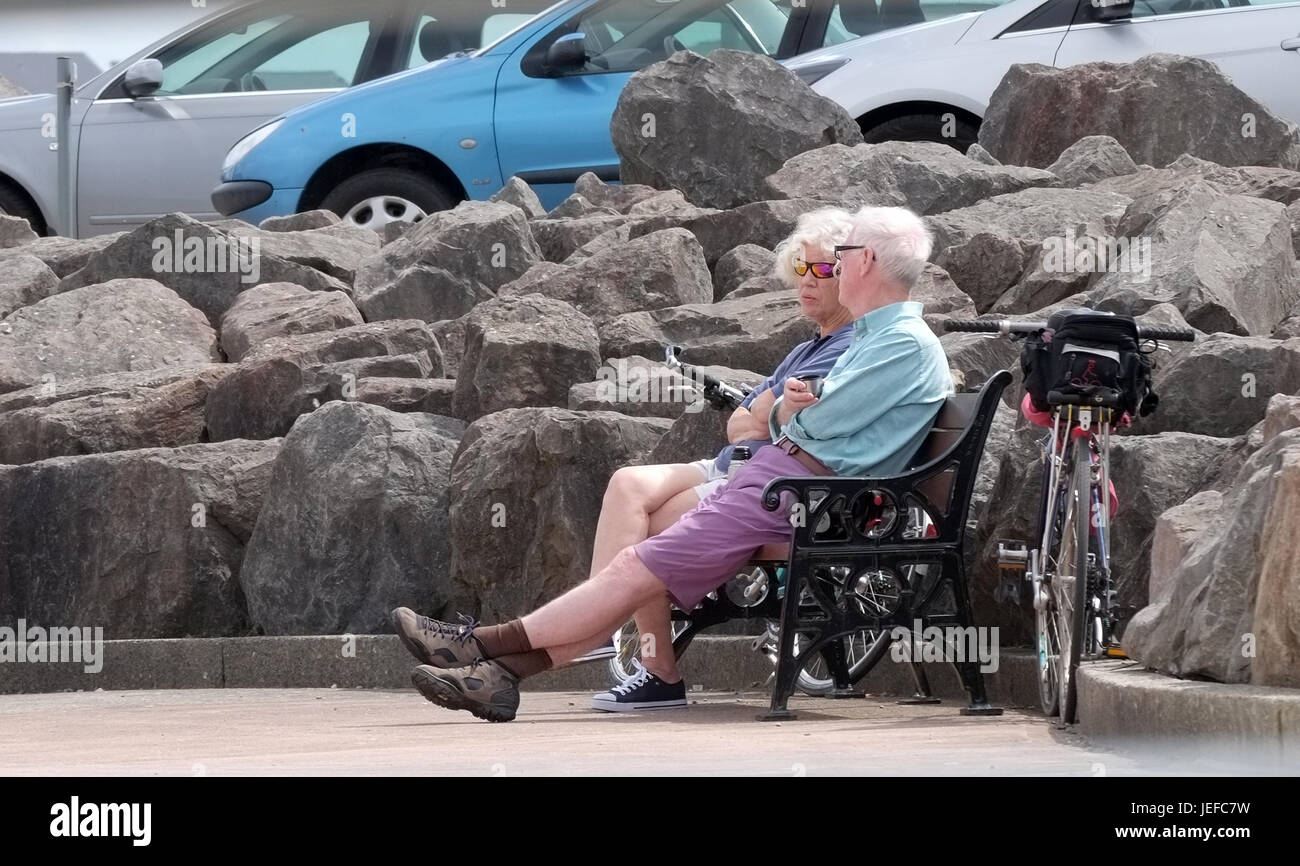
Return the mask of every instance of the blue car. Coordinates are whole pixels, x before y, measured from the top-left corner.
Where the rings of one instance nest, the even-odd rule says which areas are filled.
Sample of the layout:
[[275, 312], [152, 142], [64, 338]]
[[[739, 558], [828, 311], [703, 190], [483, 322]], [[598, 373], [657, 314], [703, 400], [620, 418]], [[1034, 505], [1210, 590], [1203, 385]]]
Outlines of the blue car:
[[[269, 217], [319, 208], [331, 210], [350, 223], [379, 230], [388, 222], [416, 220], [467, 199], [487, 200], [514, 174], [531, 184], [548, 210], [571, 193], [574, 180], [589, 170], [608, 182], [618, 179], [618, 161], [608, 129], [620, 92], [635, 71], [685, 48], [703, 54], [719, 48], [754, 51], [779, 59], [848, 40], [880, 24], [879, 15], [868, 21], [863, 9], [876, 10], [875, 0], [740, 0], [562, 0], [474, 52], [455, 52], [424, 66], [364, 84], [295, 109], [247, 135], [230, 150], [212, 199], [219, 212], [255, 223]], [[505, 7], [511, 0], [489, 0]]]

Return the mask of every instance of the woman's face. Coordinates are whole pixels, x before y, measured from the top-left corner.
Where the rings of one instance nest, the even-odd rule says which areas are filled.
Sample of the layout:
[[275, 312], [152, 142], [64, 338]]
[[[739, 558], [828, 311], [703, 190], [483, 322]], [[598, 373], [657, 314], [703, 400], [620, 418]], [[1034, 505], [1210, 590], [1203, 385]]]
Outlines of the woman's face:
[[[832, 247], [819, 244], [810, 243], [805, 245], [802, 255], [795, 255], [795, 263], [803, 262], [810, 265], [802, 276], [796, 275], [796, 286], [802, 311], [805, 316], [819, 323], [829, 321], [843, 309], [839, 300], [839, 279], [835, 276], [820, 279], [813, 272], [826, 266], [833, 267], [835, 263]], [[824, 263], [815, 267], [815, 263]]]

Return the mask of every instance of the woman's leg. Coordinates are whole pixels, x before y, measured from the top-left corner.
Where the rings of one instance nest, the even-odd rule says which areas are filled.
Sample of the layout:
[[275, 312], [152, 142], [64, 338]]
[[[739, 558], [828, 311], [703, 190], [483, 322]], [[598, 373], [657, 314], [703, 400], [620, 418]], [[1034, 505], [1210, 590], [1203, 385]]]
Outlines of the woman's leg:
[[589, 576], [594, 576], [605, 568], [619, 551], [646, 539], [650, 534], [651, 516], [684, 491], [693, 493], [693, 488], [704, 481], [701, 471], [691, 464], [667, 464], [661, 465], [623, 467], [615, 472], [607, 487], [593, 545], [592, 560]]

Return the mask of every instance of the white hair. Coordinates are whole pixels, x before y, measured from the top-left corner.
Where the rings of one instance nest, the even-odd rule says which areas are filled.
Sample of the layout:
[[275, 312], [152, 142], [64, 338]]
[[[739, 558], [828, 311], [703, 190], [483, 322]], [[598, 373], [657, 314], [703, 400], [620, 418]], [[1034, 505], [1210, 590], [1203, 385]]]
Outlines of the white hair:
[[865, 206], [852, 215], [853, 226], [847, 244], [860, 244], [872, 250], [886, 277], [903, 289], [910, 290], [919, 278], [932, 249], [932, 233], [919, 216], [910, 210], [900, 207], [877, 207]]
[[797, 220], [792, 234], [780, 242], [775, 249], [776, 258], [773, 264], [773, 274], [793, 289], [797, 287], [799, 279], [793, 269], [794, 259], [799, 258], [806, 260], [806, 249], [810, 246], [824, 246], [829, 253], [834, 246], [846, 243], [854, 226], [853, 217], [848, 211], [837, 207], [825, 207], [802, 214]]

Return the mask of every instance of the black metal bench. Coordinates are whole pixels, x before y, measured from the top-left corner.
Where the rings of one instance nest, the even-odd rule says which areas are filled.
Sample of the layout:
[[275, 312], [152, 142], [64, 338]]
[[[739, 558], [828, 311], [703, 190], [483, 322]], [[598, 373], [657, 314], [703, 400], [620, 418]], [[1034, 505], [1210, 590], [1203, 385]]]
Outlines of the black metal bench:
[[[732, 597], [727, 588], [712, 594], [691, 612], [673, 611], [674, 620], [687, 624], [672, 642], [679, 657], [699, 631], [736, 618], [780, 618], [779, 654], [769, 710], [759, 720], [782, 720], [796, 717], [787, 707], [800, 670], [815, 653], [820, 653], [835, 681], [834, 697], [853, 696], [841, 640], [861, 630], [890, 630], [901, 625], [910, 631], [918, 619], [923, 628], [953, 626], [964, 629], [974, 627], [963, 555], [964, 530], [977, 470], [1001, 393], [1012, 380], [1011, 372], [999, 371], [976, 393], [955, 394], [940, 410], [910, 469], [898, 476], [875, 478], [810, 476], [772, 479], [764, 490], [764, 506], [776, 511], [785, 492], [795, 496], [792, 542], [784, 561], [776, 558], [781, 552], [765, 548], [750, 566], [764, 569], [766, 590], [758, 603]], [[962, 714], [999, 715], [1003, 710], [989, 705], [978, 660], [953, 662], [971, 701]], [[911, 663], [920, 702], [934, 701], [920, 661]], [[784, 565], [784, 597], [779, 599], [777, 571]]]

